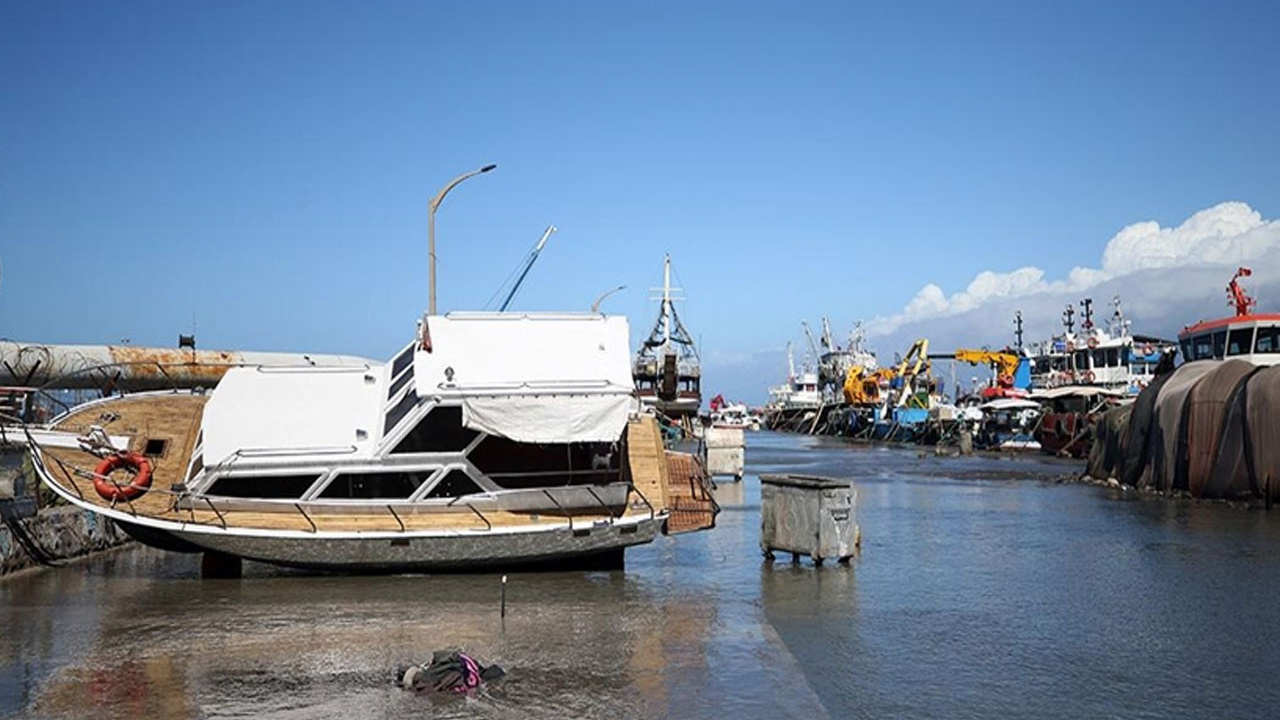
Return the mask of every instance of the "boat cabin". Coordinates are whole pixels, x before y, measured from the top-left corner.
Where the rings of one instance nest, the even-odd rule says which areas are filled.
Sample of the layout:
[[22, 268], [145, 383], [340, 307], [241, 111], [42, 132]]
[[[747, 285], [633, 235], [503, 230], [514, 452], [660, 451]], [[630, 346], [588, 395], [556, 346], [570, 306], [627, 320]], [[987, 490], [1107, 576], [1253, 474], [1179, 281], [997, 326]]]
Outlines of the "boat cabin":
[[1202, 321], [1185, 327], [1178, 337], [1180, 348], [1184, 362], [1209, 359], [1218, 360], [1237, 358], [1259, 365], [1280, 365], [1280, 314], [1256, 314], [1252, 312], [1257, 300], [1248, 295], [1239, 283], [1239, 278], [1251, 276], [1250, 268], [1240, 267], [1228, 285], [1227, 292], [1236, 313], [1231, 317]]

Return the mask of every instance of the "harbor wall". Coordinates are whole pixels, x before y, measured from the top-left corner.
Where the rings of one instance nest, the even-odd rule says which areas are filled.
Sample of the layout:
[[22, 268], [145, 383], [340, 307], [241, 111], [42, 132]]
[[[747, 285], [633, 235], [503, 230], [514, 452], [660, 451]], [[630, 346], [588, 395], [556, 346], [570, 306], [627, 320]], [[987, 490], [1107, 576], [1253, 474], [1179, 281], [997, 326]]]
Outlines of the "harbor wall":
[[[52, 563], [119, 546], [132, 540], [109, 519], [72, 507], [44, 508], [31, 517], [10, 519], [0, 524], [0, 576], [45, 563]], [[34, 546], [35, 556], [28, 548]]]

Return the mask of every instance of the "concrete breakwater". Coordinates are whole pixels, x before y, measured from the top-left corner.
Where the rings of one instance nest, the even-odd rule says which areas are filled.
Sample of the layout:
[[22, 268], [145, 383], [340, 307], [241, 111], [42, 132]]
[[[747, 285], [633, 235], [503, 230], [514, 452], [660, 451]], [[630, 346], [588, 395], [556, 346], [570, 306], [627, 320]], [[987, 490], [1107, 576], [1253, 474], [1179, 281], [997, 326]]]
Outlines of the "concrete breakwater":
[[55, 562], [118, 546], [128, 542], [132, 539], [108, 519], [71, 507], [45, 508], [33, 517], [6, 520], [0, 527], [0, 576], [47, 562]]

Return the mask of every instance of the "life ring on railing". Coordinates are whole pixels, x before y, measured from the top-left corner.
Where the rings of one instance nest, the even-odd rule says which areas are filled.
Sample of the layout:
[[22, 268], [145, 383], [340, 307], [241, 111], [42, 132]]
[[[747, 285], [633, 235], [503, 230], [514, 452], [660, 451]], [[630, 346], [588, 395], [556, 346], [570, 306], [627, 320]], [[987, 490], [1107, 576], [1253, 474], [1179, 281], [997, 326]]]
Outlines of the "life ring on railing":
[[[140, 454], [132, 452], [114, 454], [103, 459], [94, 469], [94, 489], [104, 499], [111, 501], [135, 499], [145, 493], [151, 484], [152, 470], [150, 462]], [[128, 468], [136, 473], [129, 485], [118, 485], [107, 478], [114, 470]]]
[[1088, 348], [1093, 349], [1098, 346], [1098, 341], [1096, 337], [1090, 337], [1087, 342]]
[[1093, 383], [1095, 378], [1093, 371], [1085, 371], [1082, 376], [1083, 382], [1088, 383]]
[[1141, 352], [1144, 357], [1148, 357], [1154, 353], [1154, 350], [1152, 346], [1148, 344], [1149, 345], [1145, 345], [1141, 348]]

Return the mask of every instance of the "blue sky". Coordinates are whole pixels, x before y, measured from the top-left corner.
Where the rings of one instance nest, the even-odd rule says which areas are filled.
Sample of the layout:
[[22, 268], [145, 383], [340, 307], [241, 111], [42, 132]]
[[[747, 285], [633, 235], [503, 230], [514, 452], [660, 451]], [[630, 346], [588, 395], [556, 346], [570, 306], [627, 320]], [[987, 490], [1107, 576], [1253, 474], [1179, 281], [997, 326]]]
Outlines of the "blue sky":
[[759, 397], [777, 378], [741, 361], [800, 338], [798, 319], [830, 314], [842, 334], [854, 320], [896, 314], [929, 282], [955, 293], [981, 271], [1035, 266], [1058, 278], [1075, 266], [1096, 267], [1104, 245], [1120, 228], [1145, 219], [1174, 227], [1197, 211], [1234, 199], [1274, 219], [1280, 190], [1280, 53], [1274, 40], [1280, 6], [1272, 2], [609, 3], [603, 2], [359, 2], [7, 2], [0, 10], [0, 336], [31, 341], [170, 345], [195, 322], [202, 347], [326, 351], [385, 357], [410, 337], [414, 319], [426, 304], [426, 201], [455, 174], [492, 161], [500, 168], [454, 190], [437, 216], [442, 310], [482, 306], [550, 222], [560, 227], [516, 302], [519, 309], [585, 309], [604, 289], [628, 284], [605, 308], [630, 315], [636, 342], [652, 320], [647, 288], [659, 282], [662, 253], [670, 251], [689, 298], [684, 316], [707, 356], [707, 391]]

